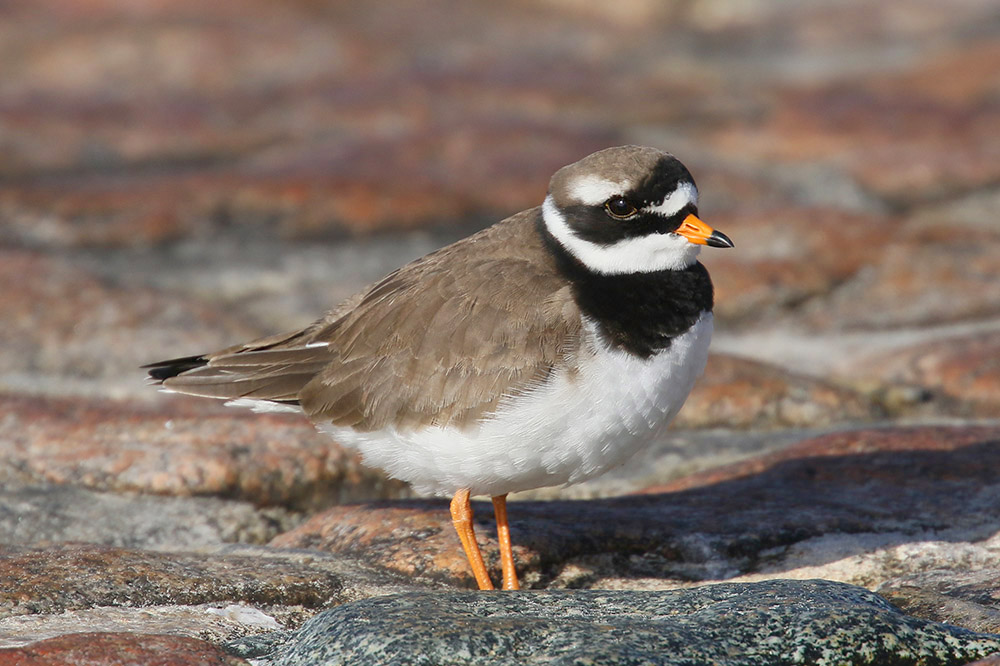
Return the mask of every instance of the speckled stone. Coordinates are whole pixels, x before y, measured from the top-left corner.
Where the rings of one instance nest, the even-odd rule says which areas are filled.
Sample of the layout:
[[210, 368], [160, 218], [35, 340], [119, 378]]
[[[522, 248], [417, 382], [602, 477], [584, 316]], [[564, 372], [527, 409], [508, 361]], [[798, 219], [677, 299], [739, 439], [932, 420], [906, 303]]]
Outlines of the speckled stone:
[[953, 569], [936, 569], [913, 572], [887, 581], [878, 587], [877, 591], [906, 612], [922, 618], [954, 624], [978, 631], [1000, 633], [1000, 568], [972, 565], [969, 571], [957, 571]]
[[998, 653], [977, 661], [968, 664], [968, 666], [1000, 666], [1000, 653]]
[[71, 541], [129, 548], [177, 550], [210, 547], [232, 542], [259, 543], [266, 541], [295, 523], [294, 515], [279, 508], [259, 510], [249, 503], [209, 497], [169, 497], [150, 495], [130, 495], [97, 492], [71, 485], [45, 484], [25, 484], [4, 477], [0, 485], [0, 543], [29, 545]]
[[226, 654], [217, 647], [205, 641], [187, 637], [168, 635], [142, 635], [125, 633], [87, 632], [71, 634], [40, 641], [24, 647], [0, 650], [0, 666], [246, 666], [247, 662], [234, 656]]
[[401, 581], [383, 574], [373, 573], [362, 562], [324, 557], [317, 553], [303, 554], [236, 546], [228, 547], [213, 553], [168, 553], [68, 543], [44, 547], [0, 545], [0, 618], [24, 615], [48, 614], [106, 606], [139, 607], [217, 603], [241, 603], [264, 609], [292, 606], [320, 609], [336, 603], [397, 590]]
[[0, 618], [0, 648], [22, 648], [63, 636], [84, 633], [96, 633], [137, 637], [166, 634], [194, 638], [217, 645], [243, 638], [249, 639], [263, 631], [280, 634], [282, 625], [297, 626], [316, 613], [301, 606], [271, 607], [267, 612], [245, 604], [220, 602], [208, 604], [186, 605], [173, 604], [137, 607], [107, 605], [49, 614], [31, 614]]
[[905, 616], [880, 597], [861, 588], [828, 581], [777, 581], [752, 584], [728, 584], [661, 592], [566, 591], [538, 593], [421, 593], [371, 599], [330, 609], [306, 623], [267, 663], [277, 666], [393, 664], [715, 664], [727, 666], [773, 664], [962, 664], [1000, 650], [1000, 636], [984, 634]]

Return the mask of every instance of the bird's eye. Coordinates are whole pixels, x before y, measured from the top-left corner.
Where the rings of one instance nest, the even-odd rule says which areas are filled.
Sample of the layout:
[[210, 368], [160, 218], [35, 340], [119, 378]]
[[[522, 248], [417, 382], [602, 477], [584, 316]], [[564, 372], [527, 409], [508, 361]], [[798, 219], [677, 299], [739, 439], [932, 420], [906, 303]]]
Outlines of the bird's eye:
[[615, 196], [605, 201], [605, 208], [609, 215], [617, 219], [626, 219], [634, 216], [637, 212], [636, 207], [632, 204], [623, 196]]

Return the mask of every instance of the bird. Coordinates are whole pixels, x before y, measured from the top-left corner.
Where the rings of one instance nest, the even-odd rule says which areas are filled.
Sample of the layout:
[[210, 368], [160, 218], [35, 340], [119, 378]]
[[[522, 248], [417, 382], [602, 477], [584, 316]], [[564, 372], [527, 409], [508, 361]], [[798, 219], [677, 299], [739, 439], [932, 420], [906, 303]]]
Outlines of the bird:
[[554, 172], [542, 205], [518, 213], [399, 268], [356, 294], [304, 328], [211, 352], [147, 364], [148, 379], [166, 391], [221, 399], [257, 411], [296, 411], [338, 442], [359, 451], [363, 462], [411, 485], [418, 493], [449, 496], [452, 521], [479, 589], [495, 589], [473, 530], [472, 496], [490, 496], [496, 520], [503, 590], [519, 589], [507, 514], [508, 493], [585, 481], [620, 465], [653, 441], [676, 415], [705, 366], [713, 327], [713, 286], [707, 270], [697, 259], [701, 247], [732, 248], [733, 240], [698, 219], [698, 190], [690, 171], [673, 155], [656, 148], [629, 145], [602, 149]]

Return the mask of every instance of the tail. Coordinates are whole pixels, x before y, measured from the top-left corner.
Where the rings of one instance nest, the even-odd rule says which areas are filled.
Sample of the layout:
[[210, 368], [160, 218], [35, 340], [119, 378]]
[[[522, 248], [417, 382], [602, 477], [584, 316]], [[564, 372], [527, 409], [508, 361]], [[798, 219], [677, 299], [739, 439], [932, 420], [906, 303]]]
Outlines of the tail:
[[214, 353], [163, 360], [142, 366], [147, 371], [149, 382], [171, 392], [235, 401], [244, 399], [289, 405], [298, 405], [298, 392], [335, 358], [326, 343], [306, 342], [299, 341], [298, 334], [283, 334], [228, 348]]
[[190, 356], [160, 361], [141, 366], [141, 369], [149, 370], [147, 378], [152, 383], [161, 384], [166, 380], [188, 371], [206, 366], [209, 360], [204, 356]]

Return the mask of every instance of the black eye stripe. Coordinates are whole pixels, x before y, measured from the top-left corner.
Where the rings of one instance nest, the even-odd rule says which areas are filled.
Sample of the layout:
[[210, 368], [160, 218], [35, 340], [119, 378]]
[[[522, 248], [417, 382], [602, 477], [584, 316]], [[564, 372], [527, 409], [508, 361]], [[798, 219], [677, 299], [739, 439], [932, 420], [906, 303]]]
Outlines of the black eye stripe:
[[639, 210], [633, 215], [626, 218], [619, 218], [612, 216], [605, 206], [577, 204], [560, 209], [567, 225], [575, 236], [583, 240], [600, 245], [611, 245], [625, 239], [646, 236], [652, 234], [664, 234], [675, 230], [687, 215], [692, 213], [697, 214], [697, 208], [693, 204], [686, 206], [676, 214], [668, 218]]

